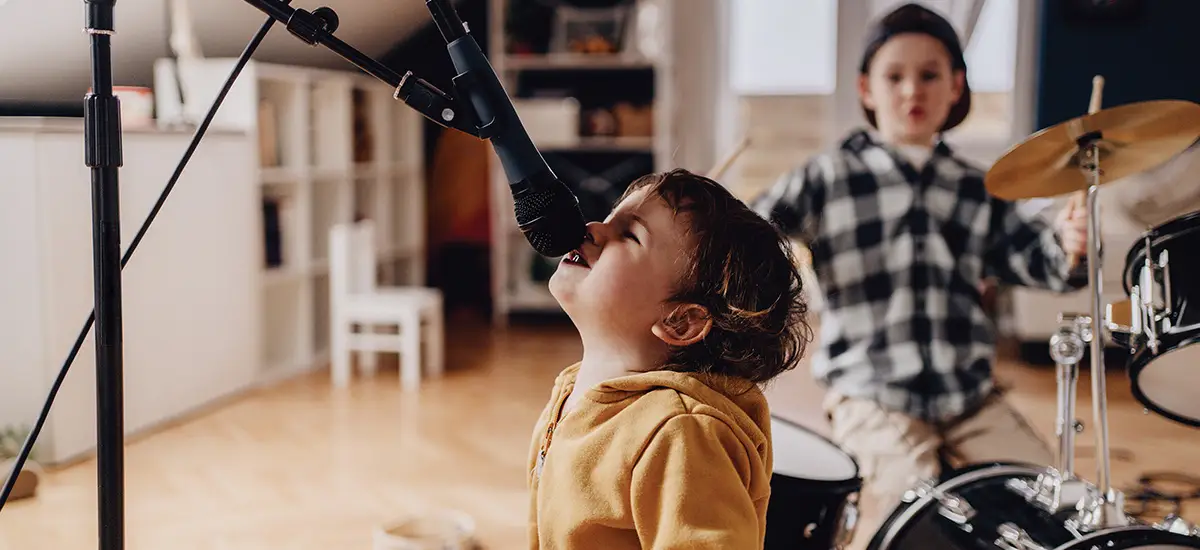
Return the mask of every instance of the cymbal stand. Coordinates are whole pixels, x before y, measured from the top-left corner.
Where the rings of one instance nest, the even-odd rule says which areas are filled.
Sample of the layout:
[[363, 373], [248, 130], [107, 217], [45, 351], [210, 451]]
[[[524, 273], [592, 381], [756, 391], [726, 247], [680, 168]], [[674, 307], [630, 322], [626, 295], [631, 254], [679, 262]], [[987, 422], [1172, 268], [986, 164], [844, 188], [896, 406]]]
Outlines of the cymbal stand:
[[1085, 345], [1093, 339], [1090, 316], [1070, 313], [1059, 313], [1059, 329], [1050, 338], [1049, 351], [1057, 367], [1057, 411], [1056, 432], [1058, 439], [1057, 466], [1048, 468], [1034, 480], [1012, 479], [1007, 482], [1008, 487], [1024, 497], [1027, 501], [1035, 503], [1056, 515], [1067, 507], [1072, 507], [1089, 493], [1094, 492], [1094, 487], [1075, 475], [1075, 434], [1082, 430], [1083, 426], [1076, 417], [1076, 391], [1079, 371], [1078, 366], [1084, 355]]
[[1079, 166], [1090, 178], [1091, 183], [1087, 189], [1086, 202], [1088, 214], [1087, 265], [1091, 305], [1090, 326], [1090, 352], [1093, 412], [1096, 429], [1098, 470], [1097, 491], [1090, 491], [1078, 505], [1078, 513], [1070, 521], [1077, 529], [1094, 530], [1128, 525], [1130, 520], [1124, 511], [1124, 495], [1111, 486], [1110, 452], [1107, 414], [1106, 377], [1103, 353], [1102, 284], [1101, 232], [1098, 200], [1101, 174], [1100, 157], [1103, 138], [1100, 132], [1087, 132], [1077, 140], [1082, 157]]
[[1084, 354], [1085, 345], [1095, 337], [1090, 328], [1091, 319], [1087, 316], [1059, 313], [1060, 329], [1050, 338], [1050, 353], [1057, 366], [1057, 406], [1058, 416], [1056, 426], [1056, 434], [1058, 438], [1058, 470], [1064, 479], [1075, 479], [1075, 434], [1082, 430], [1082, 425], [1076, 417], [1076, 399], [1079, 370], [1078, 365]]

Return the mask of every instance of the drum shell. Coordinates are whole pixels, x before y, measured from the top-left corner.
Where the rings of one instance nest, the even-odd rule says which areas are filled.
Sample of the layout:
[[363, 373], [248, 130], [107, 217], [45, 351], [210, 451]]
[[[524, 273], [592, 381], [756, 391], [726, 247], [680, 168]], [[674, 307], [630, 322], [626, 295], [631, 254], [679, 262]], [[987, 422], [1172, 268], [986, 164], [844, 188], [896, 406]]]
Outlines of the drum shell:
[[[1158, 340], [1157, 349], [1152, 349], [1145, 335], [1113, 334], [1116, 343], [1131, 350], [1127, 369], [1133, 395], [1146, 408], [1164, 417], [1189, 426], [1200, 427], [1200, 417], [1183, 415], [1169, 410], [1157, 401], [1153, 391], [1143, 385], [1147, 371], [1165, 356], [1200, 342], [1200, 295], [1192, 305], [1191, 295], [1200, 292], [1200, 255], [1200, 211], [1178, 217], [1153, 228], [1142, 235], [1131, 247], [1126, 256], [1122, 283], [1126, 293], [1132, 296], [1135, 286], [1140, 286], [1140, 274], [1145, 266], [1148, 242], [1151, 261], [1157, 263], [1164, 251], [1168, 257], [1166, 271], [1157, 270], [1155, 280], [1160, 290], [1169, 287], [1168, 298], [1169, 312], [1162, 321], [1145, 321], [1152, 323]], [[1146, 289], [1139, 289], [1140, 294], [1145, 294]], [[1200, 361], [1195, 368], [1200, 369]]]
[[1179, 550], [1200, 548], [1200, 537], [1185, 535], [1171, 532], [1147, 525], [1134, 525], [1132, 526], [1108, 529], [1089, 534], [1080, 539], [1058, 547], [1053, 550], [1093, 550], [1097, 549], [1112, 550]]
[[[803, 440], [825, 446], [827, 451], [833, 451], [849, 463], [852, 474], [840, 479], [809, 477], [781, 473], [781, 453], [775, 452], [775, 468], [771, 480], [771, 494], [767, 509], [764, 550], [827, 550], [837, 547], [839, 540], [854, 532], [854, 522], [857, 517], [857, 502], [863, 483], [857, 461], [829, 439], [795, 423], [779, 417], [773, 417], [775, 448], [779, 448], [778, 440], [782, 435], [781, 425], [804, 434]], [[847, 514], [854, 514], [850, 519]]]
[[1011, 463], [987, 463], [960, 469], [938, 488], [966, 499], [975, 510], [975, 515], [969, 519], [970, 530], [951, 524], [939, 517], [932, 501], [922, 498], [899, 504], [876, 532], [867, 550], [962, 550], [984, 548], [1003, 548], [996, 544], [1000, 523], [1013, 523], [1031, 537], [1039, 546], [1048, 550], [1126, 550], [1200, 549], [1200, 537], [1176, 534], [1152, 526], [1140, 525], [1105, 530], [1079, 536], [1067, 526], [1067, 521], [1074, 513], [1074, 502], [1066, 502], [1061, 513], [1052, 513], [1026, 501], [1024, 497], [1004, 486], [1011, 478], [1032, 481], [1040, 474], [1048, 471], [1048, 467]]
[[809, 480], [774, 473], [771, 482], [771, 495], [767, 511], [767, 525], [764, 550], [800, 549], [827, 550], [834, 547], [834, 543], [840, 534], [839, 530], [846, 520], [846, 505], [848, 501], [856, 502], [862, 487], [861, 477], [843, 481]]

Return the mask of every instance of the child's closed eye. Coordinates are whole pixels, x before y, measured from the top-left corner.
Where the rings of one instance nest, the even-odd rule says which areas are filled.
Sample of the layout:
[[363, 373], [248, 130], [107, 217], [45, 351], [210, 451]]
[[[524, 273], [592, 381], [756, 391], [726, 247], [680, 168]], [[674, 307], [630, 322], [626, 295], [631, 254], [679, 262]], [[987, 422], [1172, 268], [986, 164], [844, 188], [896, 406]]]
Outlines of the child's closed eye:
[[627, 231], [623, 233], [623, 236], [630, 239], [639, 244], [641, 244], [641, 243], [637, 236], [631, 231]]

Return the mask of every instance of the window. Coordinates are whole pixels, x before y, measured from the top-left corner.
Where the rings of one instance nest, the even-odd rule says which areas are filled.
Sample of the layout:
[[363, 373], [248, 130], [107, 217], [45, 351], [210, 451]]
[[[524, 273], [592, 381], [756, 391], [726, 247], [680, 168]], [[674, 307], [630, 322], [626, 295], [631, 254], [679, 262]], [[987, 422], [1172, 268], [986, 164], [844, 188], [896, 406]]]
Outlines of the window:
[[837, 0], [731, 0], [730, 75], [734, 92], [743, 95], [823, 95], [835, 91]]
[[[837, 23], [838, 0], [729, 0], [731, 4], [730, 75], [734, 92], [743, 95], [821, 95], [834, 93], [836, 87]], [[946, 15], [962, 35], [975, 2], [984, 2], [965, 52], [971, 86], [977, 92], [1010, 92], [1013, 86], [1016, 48], [1018, 0], [922, 0], [923, 4]], [[871, 17], [876, 17], [908, 0], [870, 0]]]

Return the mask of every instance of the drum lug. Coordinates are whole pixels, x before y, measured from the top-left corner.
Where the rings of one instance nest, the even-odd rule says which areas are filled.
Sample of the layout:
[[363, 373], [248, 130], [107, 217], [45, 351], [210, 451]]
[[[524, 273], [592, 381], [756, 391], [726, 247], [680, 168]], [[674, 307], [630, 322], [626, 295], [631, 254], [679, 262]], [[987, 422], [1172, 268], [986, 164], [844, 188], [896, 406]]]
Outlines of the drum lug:
[[1052, 512], [1058, 511], [1061, 501], [1060, 494], [1063, 478], [1056, 472], [1041, 474], [1033, 481], [1017, 478], [1009, 479], [1006, 483], [1006, 487], [1020, 495], [1028, 502], [1038, 504], [1042, 509]]
[[957, 496], [944, 494], [938, 499], [939, 505], [939, 513], [944, 517], [960, 525], [966, 525], [975, 515], [975, 511], [965, 499]]
[[917, 481], [916, 486], [906, 491], [902, 496], [902, 501], [909, 504], [926, 497], [933, 493], [936, 487], [932, 481], [927, 479]]
[[1162, 530], [1178, 534], [1200, 537], [1200, 528], [1175, 514], [1168, 514], [1161, 523], [1155, 524], [1155, 527]]
[[847, 500], [843, 508], [843, 519], [834, 538], [834, 548], [840, 550], [847, 547], [853, 540], [854, 533], [857, 526], [859, 509], [857, 503], [857, 494]]
[[994, 542], [997, 547], [1007, 550], [1049, 550], [1032, 539], [1025, 531], [1014, 524], [1005, 522], [998, 527], [999, 537]]
[[1107, 495], [1096, 491], [1089, 491], [1085, 496], [1076, 506], [1076, 513], [1070, 518], [1066, 520], [1066, 527], [1080, 533], [1099, 530], [1107, 528], [1128, 526], [1131, 520], [1125, 511], [1124, 498], [1123, 493], [1111, 489]]
[[960, 525], [964, 525], [975, 516], [975, 511], [965, 499], [952, 494], [948, 494], [937, 488], [933, 481], [925, 479], [917, 482], [915, 487], [905, 492], [901, 499], [906, 503], [911, 503], [924, 498], [931, 498], [939, 504], [939, 513], [944, 517]]

